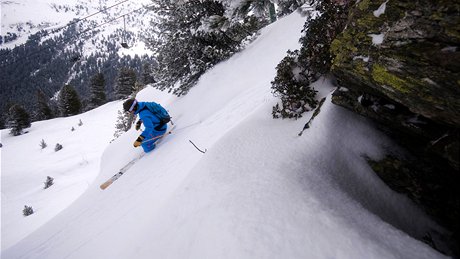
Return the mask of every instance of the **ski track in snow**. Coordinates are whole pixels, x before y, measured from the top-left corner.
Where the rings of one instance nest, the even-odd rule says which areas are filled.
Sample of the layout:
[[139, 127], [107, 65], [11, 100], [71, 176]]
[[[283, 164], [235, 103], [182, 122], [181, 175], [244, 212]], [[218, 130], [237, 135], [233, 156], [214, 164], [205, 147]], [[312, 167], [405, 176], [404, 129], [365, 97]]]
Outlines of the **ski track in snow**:
[[[412, 236], [421, 237], [427, 230], [440, 231], [437, 227], [407, 199], [386, 187], [370, 169], [363, 156], [381, 158], [393, 145], [365, 119], [331, 103], [329, 93], [333, 88], [327, 79], [314, 83], [321, 96], [329, 96], [320, 113], [302, 137], [296, 136], [313, 112], [296, 121], [271, 119], [271, 108], [278, 100], [271, 95], [270, 82], [274, 77], [276, 64], [284, 57], [286, 50], [298, 48], [298, 38], [305, 19], [295, 13], [265, 28], [259, 38], [245, 50], [207, 72], [186, 97], [173, 97], [150, 88], [144, 90], [137, 96], [140, 101], [154, 100], [166, 106], [178, 126], [176, 132], [165, 138], [155, 151], [148, 154], [106, 190], [100, 191], [99, 185], [113, 175], [119, 168], [143, 151], [131, 147], [139, 133], [132, 129], [106, 147], [100, 161], [100, 171], [93, 170], [92, 183], [69, 207], [58, 214], [36, 230], [30, 228], [30, 234], [2, 251], [2, 258], [115, 258], [383, 258], [443, 258], [443, 256]], [[2, 200], [2, 236], [11, 234], [18, 225], [30, 219], [21, 216], [11, 228], [3, 229], [4, 205]], [[27, 134], [16, 138], [8, 137], [2, 130], [4, 156], [11, 143], [27, 139]], [[121, 101], [103, 106], [114, 113], [121, 108]], [[199, 153], [190, 143], [189, 139], [208, 150], [206, 154]], [[2, 187], [11, 182], [24, 179], [11, 176], [2, 180]], [[51, 123], [39, 122], [32, 127], [38, 131], [42, 127], [52, 127]], [[11, 170], [16, 161], [9, 157], [3, 170]], [[56, 119], [57, 123], [71, 119]]]

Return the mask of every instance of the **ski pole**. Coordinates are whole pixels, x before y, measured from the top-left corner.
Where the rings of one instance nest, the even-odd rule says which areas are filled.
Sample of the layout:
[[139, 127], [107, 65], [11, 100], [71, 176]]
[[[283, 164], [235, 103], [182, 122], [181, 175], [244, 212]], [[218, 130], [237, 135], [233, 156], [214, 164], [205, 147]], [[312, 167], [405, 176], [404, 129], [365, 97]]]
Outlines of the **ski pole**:
[[202, 121], [198, 121], [198, 122], [193, 123], [186, 126], [181, 127], [175, 130], [176, 134], [178, 131], [181, 131], [187, 128], [192, 127], [198, 124], [202, 123]]
[[162, 137], [168, 134], [169, 134], [173, 133], [170, 131], [168, 132], [167, 132], [163, 134], [152, 138], [147, 140], [142, 141], [142, 144], [145, 143], [153, 141]]
[[[168, 134], [170, 134], [173, 132], [171, 131], [167, 131], [166, 133], [158, 136], [154, 137], [153, 138], [142, 141], [142, 143], [145, 143], [153, 141], [162, 137]], [[190, 124], [191, 125], [185, 126], [184, 127], [174, 130], [177, 134], [177, 132], [185, 129], [196, 125], [201, 123], [201, 121], [198, 121], [198, 122]], [[171, 120], [171, 124], [174, 125], [174, 124]]]

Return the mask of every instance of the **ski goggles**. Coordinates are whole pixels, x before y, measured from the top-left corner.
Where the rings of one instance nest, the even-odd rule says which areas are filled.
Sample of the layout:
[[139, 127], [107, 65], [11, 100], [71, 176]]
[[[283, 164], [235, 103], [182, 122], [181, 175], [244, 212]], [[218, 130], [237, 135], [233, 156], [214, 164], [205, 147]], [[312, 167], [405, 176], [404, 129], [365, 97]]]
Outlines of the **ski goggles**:
[[133, 103], [129, 109], [128, 112], [132, 112], [133, 111], [136, 104], [137, 104], [137, 100], [134, 100]]

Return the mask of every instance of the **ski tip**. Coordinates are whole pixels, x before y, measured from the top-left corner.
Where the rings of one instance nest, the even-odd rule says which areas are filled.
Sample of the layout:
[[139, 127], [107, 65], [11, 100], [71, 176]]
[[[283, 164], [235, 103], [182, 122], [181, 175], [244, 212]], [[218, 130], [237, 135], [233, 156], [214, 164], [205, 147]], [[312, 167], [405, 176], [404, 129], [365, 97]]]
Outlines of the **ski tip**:
[[103, 183], [101, 186], [100, 184], [100, 189], [104, 190], [109, 186], [111, 185], [111, 182], [107, 182]]

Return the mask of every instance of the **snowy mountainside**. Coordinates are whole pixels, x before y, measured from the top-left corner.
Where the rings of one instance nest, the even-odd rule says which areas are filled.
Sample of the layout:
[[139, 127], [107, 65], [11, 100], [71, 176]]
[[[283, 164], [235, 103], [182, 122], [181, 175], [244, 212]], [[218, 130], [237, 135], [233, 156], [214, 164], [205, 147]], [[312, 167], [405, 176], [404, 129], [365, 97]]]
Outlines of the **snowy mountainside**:
[[[89, 172], [93, 179], [75, 202], [62, 202], [60, 211], [51, 212], [47, 206], [54, 199], [46, 197], [40, 210], [28, 217], [23, 217], [12, 187], [2, 191], [2, 239], [7, 238], [9, 246], [2, 248], [2, 258], [292, 258], [446, 258], [418, 239], [429, 231], [434, 238], [443, 231], [432, 222], [409, 200], [386, 187], [371, 170], [364, 157], [380, 158], [394, 145], [367, 120], [330, 103], [331, 81], [321, 78], [315, 85], [320, 97], [328, 96], [325, 104], [310, 128], [301, 137], [297, 135], [313, 111], [300, 120], [272, 120], [271, 111], [277, 99], [271, 95], [270, 82], [275, 74], [276, 64], [284, 57], [286, 50], [298, 48], [298, 36], [305, 20], [296, 12], [263, 29], [260, 36], [246, 49], [207, 72], [186, 96], [175, 97], [148, 87], [138, 94], [139, 101], [156, 100], [167, 108], [177, 126], [175, 132], [163, 140], [153, 152], [146, 155], [109, 188], [103, 191], [98, 186], [142, 151], [131, 146], [139, 132], [132, 129], [108, 145], [99, 145], [99, 137], [106, 134], [95, 121], [108, 122], [121, 106], [121, 102], [114, 102], [83, 115], [95, 119], [85, 124], [86, 140], [81, 142], [82, 148], [90, 141], [99, 152], [100, 169]], [[58, 120], [35, 123], [29, 133], [18, 137], [12, 137], [2, 130], [3, 155], [30, 144], [28, 139], [42, 134]], [[14, 183], [39, 186], [38, 179], [29, 179], [26, 172], [12, 173], [17, 161], [11, 157], [2, 160], [2, 186], [10, 186]], [[10, 238], [19, 224], [29, 224], [29, 231], [15, 241]], [[40, 150], [30, 150], [28, 158], [40, 156]], [[22, 202], [38, 194], [38, 186], [35, 193], [24, 194]], [[189, 141], [206, 150], [205, 154], [198, 152]], [[33, 220], [46, 215], [49, 220], [38, 223]], [[4, 218], [12, 222], [9, 228], [3, 229]], [[80, 148], [71, 145], [67, 152], [79, 152]], [[81, 167], [62, 158], [65, 165]], [[79, 116], [65, 118], [75, 121]], [[84, 180], [75, 178], [76, 185]], [[57, 179], [55, 188], [62, 184]]]
[[[133, 1], [93, 1], [87, 2], [79, 0], [53, 1], [42, 0], [36, 1], [27, 0], [25, 1], [2, 1], [2, 28], [3, 44], [0, 44], [0, 66], [2, 70], [0, 81], [2, 92], [0, 99], [2, 113], [6, 109], [5, 105], [8, 101], [18, 103], [30, 109], [34, 106], [31, 101], [36, 99], [36, 90], [42, 90], [47, 97], [52, 97], [65, 83], [73, 86], [83, 100], [89, 97], [90, 78], [99, 72], [103, 73], [106, 81], [107, 97], [112, 100], [115, 81], [119, 67], [129, 67], [140, 73], [143, 62], [154, 64], [152, 53], [147, 48], [143, 39], [149, 35], [145, 31], [149, 26], [151, 18], [153, 14], [145, 9], [151, 0]], [[121, 43], [127, 43], [130, 48], [124, 49]], [[124, 26], [126, 21], [126, 31]]]
[[12, 48], [16, 45], [24, 44], [30, 35], [34, 34], [43, 29], [57, 28], [64, 25], [75, 17], [88, 15], [90, 12], [95, 11], [95, 6], [80, 0], [62, 1], [24, 0], [20, 1], [1, 1], [2, 12], [1, 17], [1, 34], [3, 37], [0, 47], [5, 48]]
[[[70, 0], [61, 1], [49, 0], [23, 0], [19, 1], [11, 0], [6, 0], [1, 2], [2, 11], [1, 22], [1, 36], [12, 35], [16, 35], [14, 40], [2, 40], [1, 48], [13, 48], [25, 43], [30, 35], [32, 35], [42, 30], [50, 31], [64, 27], [75, 19], [81, 19], [105, 9], [108, 9], [83, 21], [83, 27], [88, 26], [91, 21], [98, 24], [112, 20], [120, 15], [128, 13], [145, 5], [148, 5], [152, 1], [146, 0], [133, 2], [129, 1], [122, 1], [104, 0], [94, 1]], [[127, 19], [128, 28], [133, 28], [138, 31], [134, 18], [132, 16]], [[113, 22], [112, 26], [123, 27], [123, 19]], [[123, 2], [120, 6], [115, 4]], [[142, 12], [137, 13], [142, 15]], [[116, 6], [109, 8], [114, 5]]]
[[[33, 123], [31, 128], [27, 129], [28, 133], [16, 138], [8, 135], [8, 130], [2, 130], [2, 171], [1, 178], [2, 206], [1, 213], [2, 249], [9, 247], [26, 236], [60, 212], [80, 196], [94, 180], [99, 169], [100, 157], [108, 142], [113, 138], [114, 126], [117, 116], [117, 103], [110, 103], [81, 115], [65, 118], [59, 118]], [[25, 205], [32, 206], [36, 212], [34, 217], [23, 218], [21, 212]], [[53, 176], [55, 184], [47, 190], [43, 189], [46, 176]], [[56, 152], [55, 148], [57, 144], [63, 145], [62, 150]], [[42, 149], [39, 144], [43, 140], [47, 147]]]

